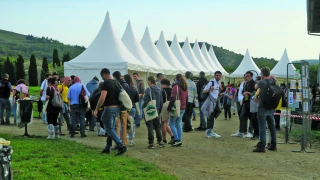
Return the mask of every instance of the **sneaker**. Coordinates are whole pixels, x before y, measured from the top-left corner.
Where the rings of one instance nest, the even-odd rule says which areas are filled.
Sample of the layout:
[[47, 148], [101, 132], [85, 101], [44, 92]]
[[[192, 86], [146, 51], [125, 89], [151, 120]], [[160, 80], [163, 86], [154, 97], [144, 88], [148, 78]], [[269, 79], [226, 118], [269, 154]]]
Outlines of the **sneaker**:
[[195, 121], [196, 121], [196, 118], [194, 116], [192, 120]]
[[117, 152], [116, 156], [122, 155], [127, 151], [127, 147], [125, 146], [121, 146], [123, 147], [119, 147], [118, 154]]
[[244, 133], [242, 133], [238, 131], [237, 133], [230, 135], [233, 137], [244, 137]]
[[257, 148], [253, 150], [253, 152], [264, 153], [265, 153], [265, 149], [262, 149], [258, 147]]
[[158, 147], [161, 148], [165, 147], [164, 143], [160, 142], [158, 142]]
[[75, 137], [73, 133], [72, 135], [71, 133], [70, 138], [74, 138]]
[[259, 136], [255, 136], [251, 138], [251, 140], [255, 140], [259, 139]]
[[5, 124], [4, 120], [1, 120], [1, 125], [4, 125]]
[[271, 143], [267, 143], [266, 148], [268, 149], [271, 145]]
[[177, 140], [171, 145], [173, 146], [177, 146], [175, 147], [180, 146], [182, 145], [182, 142], [181, 142]]
[[208, 134], [207, 134], [206, 138], [220, 138], [221, 136], [213, 132], [212, 132]]
[[155, 148], [154, 144], [149, 144], [148, 149], [154, 149]]
[[105, 147], [101, 152], [102, 153], [110, 154], [110, 148], [109, 147]]
[[163, 143], [166, 144], [167, 144], [167, 140], [163, 140]]
[[84, 138], [88, 136], [84, 134], [80, 136], [82, 137], [80, 138]]
[[169, 143], [167, 143], [172, 145], [175, 141], [175, 139], [171, 139]]
[[260, 147], [261, 146], [261, 142], [259, 142], [253, 147]]
[[112, 148], [110, 149], [113, 150], [119, 150], [119, 146], [115, 145], [117, 146], [115, 146]]
[[45, 139], [55, 139], [55, 136], [53, 135], [47, 135], [49, 136]]
[[134, 140], [130, 140], [129, 142], [129, 146], [132, 147], [135, 145], [133, 141]]
[[196, 131], [202, 131], [203, 130], [202, 127], [198, 126], [200, 127], [193, 129]]
[[57, 135], [56, 133], [55, 138], [60, 139], [60, 135], [58, 133]]
[[277, 147], [273, 145], [270, 145], [267, 149], [270, 151], [277, 151]]
[[243, 137], [245, 138], [252, 138], [253, 136], [249, 131], [246, 136]]
[[213, 133], [213, 137], [218, 138], [220, 138], [222, 136], [214, 132], [211, 133]]

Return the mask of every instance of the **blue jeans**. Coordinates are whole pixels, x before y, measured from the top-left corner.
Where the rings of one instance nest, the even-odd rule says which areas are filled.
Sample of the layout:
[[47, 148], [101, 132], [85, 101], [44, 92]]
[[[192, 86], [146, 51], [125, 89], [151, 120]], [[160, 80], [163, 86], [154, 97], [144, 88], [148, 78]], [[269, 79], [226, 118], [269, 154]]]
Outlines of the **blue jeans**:
[[135, 122], [134, 123], [135, 125], [140, 126], [140, 120], [142, 117], [142, 100], [139, 100], [139, 103], [140, 115], [135, 115], [134, 118]]
[[14, 115], [14, 123], [16, 123], [16, 116], [17, 112], [16, 114], [17, 106], [17, 104], [16, 103], [12, 104], [12, 108], [11, 106], [13, 117]]
[[70, 134], [75, 134], [76, 124], [77, 119], [80, 123], [80, 133], [81, 135], [85, 135], [85, 117], [86, 107], [80, 107], [77, 105], [71, 105], [71, 113], [70, 113], [72, 118], [71, 119], [71, 123]]
[[[47, 121], [47, 115], [46, 111], [44, 112], [42, 112], [42, 119], [43, 123], [46, 123]], [[43, 104], [43, 108], [44, 106], [46, 102], [47, 101], [42, 101]]]
[[258, 122], [259, 128], [260, 142], [261, 146], [258, 148], [265, 149], [266, 143], [266, 123], [268, 123], [268, 128], [270, 132], [271, 138], [271, 145], [276, 146], [277, 142], [276, 141], [276, 135], [274, 115], [272, 114], [276, 111], [273, 109], [258, 108]]
[[[129, 116], [134, 117], [135, 117], [136, 112], [136, 108], [132, 108], [129, 113]], [[135, 129], [135, 125], [131, 124], [132, 127], [133, 125], [133, 128], [132, 133], [127, 134], [129, 135], [129, 140], [132, 140], [133, 138], [133, 134], [135, 130], [133, 129]]]
[[120, 110], [118, 107], [113, 108], [109, 108], [105, 107], [103, 113], [101, 117], [101, 120], [104, 125], [106, 132], [112, 139], [117, 145], [118, 146], [123, 146], [123, 144], [115, 131], [115, 122], [119, 114]]
[[202, 106], [204, 102], [199, 102], [199, 106], [200, 116], [200, 127], [205, 128], [206, 128], [206, 119], [201, 109]]
[[170, 116], [169, 121], [169, 125], [171, 129], [173, 134], [174, 134], [175, 140], [183, 141], [182, 140], [182, 128], [181, 124], [182, 122], [182, 118], [184, 114], [185, 110], [180, 110], [180, 116], [178, 117]]
[[5, 117], [6, 123], [9, 123], [10, 121], [9, 117], [10, 119], [11, 109], [11, 105], [9, 99], [0, 98], [0, 117], [2, 122], [4, 122], [4, 116], [3, 118], [4, 110], [5, 108], [6, 110], [6, 119]]
[[192, 111], [193, 117], [194, 118], [196, 118], [196, 112], [194, 107]]

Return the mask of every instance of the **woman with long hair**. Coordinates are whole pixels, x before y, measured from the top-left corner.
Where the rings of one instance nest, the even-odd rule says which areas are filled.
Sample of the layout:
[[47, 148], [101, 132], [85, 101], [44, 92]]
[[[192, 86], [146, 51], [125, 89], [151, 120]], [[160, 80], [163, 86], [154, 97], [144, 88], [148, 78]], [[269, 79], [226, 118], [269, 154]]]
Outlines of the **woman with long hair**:
[[[139, 94], [137, 88], [135, 87], [133, 77], [132, 78], [129, 74], [125, 74], [127, 75], [124, 75], [124, 79], [129, 86], [129, 96], [132, 102], [132, 108], [129, 113], [129, 117], [130, 115], [133, 119], [135, 116], [136, 112], [136, 108], [140, 108], [135, 106], [138, 101], [139, 103]], [[135, 126], [134, 122], [131, 122], [131, 126], [133, 126], [132, 131], [131, 133], [128, 133], [129, 139], [129, 146], [133, 146], [135, 145], [133, 139], [135, 130]]]
[[[161, 89], [157, 86], [156, 85], [155, 79], [153, 76], [149, 76], [147, 82], [149, 87], [145, 90], [144, 96], [143, 99], [143, 103], [142, 107], [143, 109], [148, 105], [149, 101], [154, 100], [156, 100], [156, 109], [159, 115], [163, 104], [162, 97]], [[148, 129], [148, 140], [149, 144], [148, 148], [150, 149], [154, 149], [155, 148], [154, 143], [154, 135], [153, 131], [155, 130], [158, 144], [159, 148], [164, 147], [164, 145], [162, 142], [162, 136], [160, 128], [160, 124], [159, 117], [155, 117], [157, 118], [147, 121], [146, 120], [146, 124]]]
[[[162, 92], [163, 102], [170, 101], [171, 94], [172, 88], [168, 87], [170, 86], [170, 81], [167, 79], [162, 79], [160, 82], [162, 90]], [[170, 119], [162, 119], [161, 124], [162, 133], [163, 141], [166, 145], [167, 142], [166, 137], [167, 132], [171, 137], [171, 141], [168, 143], [171, 144], [174, 142], [174, 136], [171, 130], [169, 125], [168, 124], [168, 120]]]
[[48, 102], [47, 109], [46, 108], [47, 116], [48, 129], [49, 137], [48, 135], [47, 139], [52, 139], [59, 138], [59, 134], [58, 129], [59, 129], [57, 120], [58, 118], [58, 116], [61, 110], [62, 109], [58, 107], [54, 107], [52, 104], [52, 100], [54, 96], [54, 92], [59, 90], [55, 87], [56, 82], [56, 78], [49, 78], [48, 81], [48, 86], [46, 92], [46, 98]]
[[177, 116], [170, 116], [169, 120], [169, 124], [172, 131], [174, 135], [175, 140], [173, 144], [171, 145], [176, 146], [181, 146], [182, 144], [182, 125], [181, 127], [182, 119], [183, 115], [185, 111], [188, 97], [188, 89], [187, 84], [185, 79], [181, 74], [177, 74], [175, 80], [176, 78], [175, 83], [172, 88], [172, 92], [170, 98], [170, 102], [167, 109], [168, 113], [172, 110], [172, 106], [173, 107], [177, 97], [179, 98], [180, 102], [180, 116], [176, 117]]
[[[28, 86], [26, 86], [26, 83], [24, 79], [21, 79], [17, 81], [16, 86], [13, 90], [12, 95], [12, 110], [14, 117], [14, 124], [16, 124], [16, 113], [17, 105], [16, 101], [20, 99], [20, 94], [23, 100], [25, 97], [29, 97], [29, 93]], [[20, 92], [22, 89], [22, 93]]]

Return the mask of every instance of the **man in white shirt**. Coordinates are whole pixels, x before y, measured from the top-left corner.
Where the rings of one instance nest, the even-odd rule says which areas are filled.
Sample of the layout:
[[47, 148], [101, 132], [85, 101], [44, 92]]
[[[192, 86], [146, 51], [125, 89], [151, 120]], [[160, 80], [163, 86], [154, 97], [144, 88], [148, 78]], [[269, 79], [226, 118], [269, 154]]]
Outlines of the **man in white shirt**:
[[[213, 132], [214, 123], [215, 115], [214, 110], [217, 104], [218, 106], [219, 100], [218, 98], [220, 90], [222, 89], [220, 80], [222, 76], [222, 74], [220, 71], [216, 71], [214, 76], [212, 80], [206, 85], [203, 91], [203, 93], [209, 93], [208, 97], [204, 104], [202, 110], [206, 109], [205, 104], [210, 103], [210, 109], [211, 109], [209, 117], [207, 120], [207, 124], [206, 137], [208, 138], [217, 137], [215, 138], [221, 137], [221, 136]], [[212, 83], [213, 81], [213, 85]]]
[[[46, 74], [45, 77], [46, 75], [46, 79], [42, 82], [40, 92], [40, 98], [43, 104], [43, 106], [45, 105], [46, 101], [46, 92], [48, 85], [47, 80], [53, 76], [50, 74]], [[42, 115], [43, 124], [46, 124], [47, 122], [46, 112], [43, 112]]]

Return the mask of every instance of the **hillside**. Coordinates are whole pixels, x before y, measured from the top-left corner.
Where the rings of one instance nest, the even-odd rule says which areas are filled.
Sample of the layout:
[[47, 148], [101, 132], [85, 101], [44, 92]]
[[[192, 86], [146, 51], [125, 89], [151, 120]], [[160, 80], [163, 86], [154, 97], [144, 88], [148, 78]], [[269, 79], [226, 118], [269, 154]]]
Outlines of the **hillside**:
[[54, 48], [58, 49], [60, 61], [62, 58], [63, 54], [69, 52], [71, 59], [77, 56], [85, 50], [85, 47], [78, 46], [66, 45], [56, 40], [46, 37], [35, 37], [31, 35], [24, 35], [11, 32], [3, 30], [0, 30], [0, 57], [4, 57], [8, 56], [15, 57], [20, 53], [26, 60], [30, 58], [31, 54], [35, 54], [37, 59], [42, 59], [45, 55], [50, 63], [52, 61], [53, 51]]

